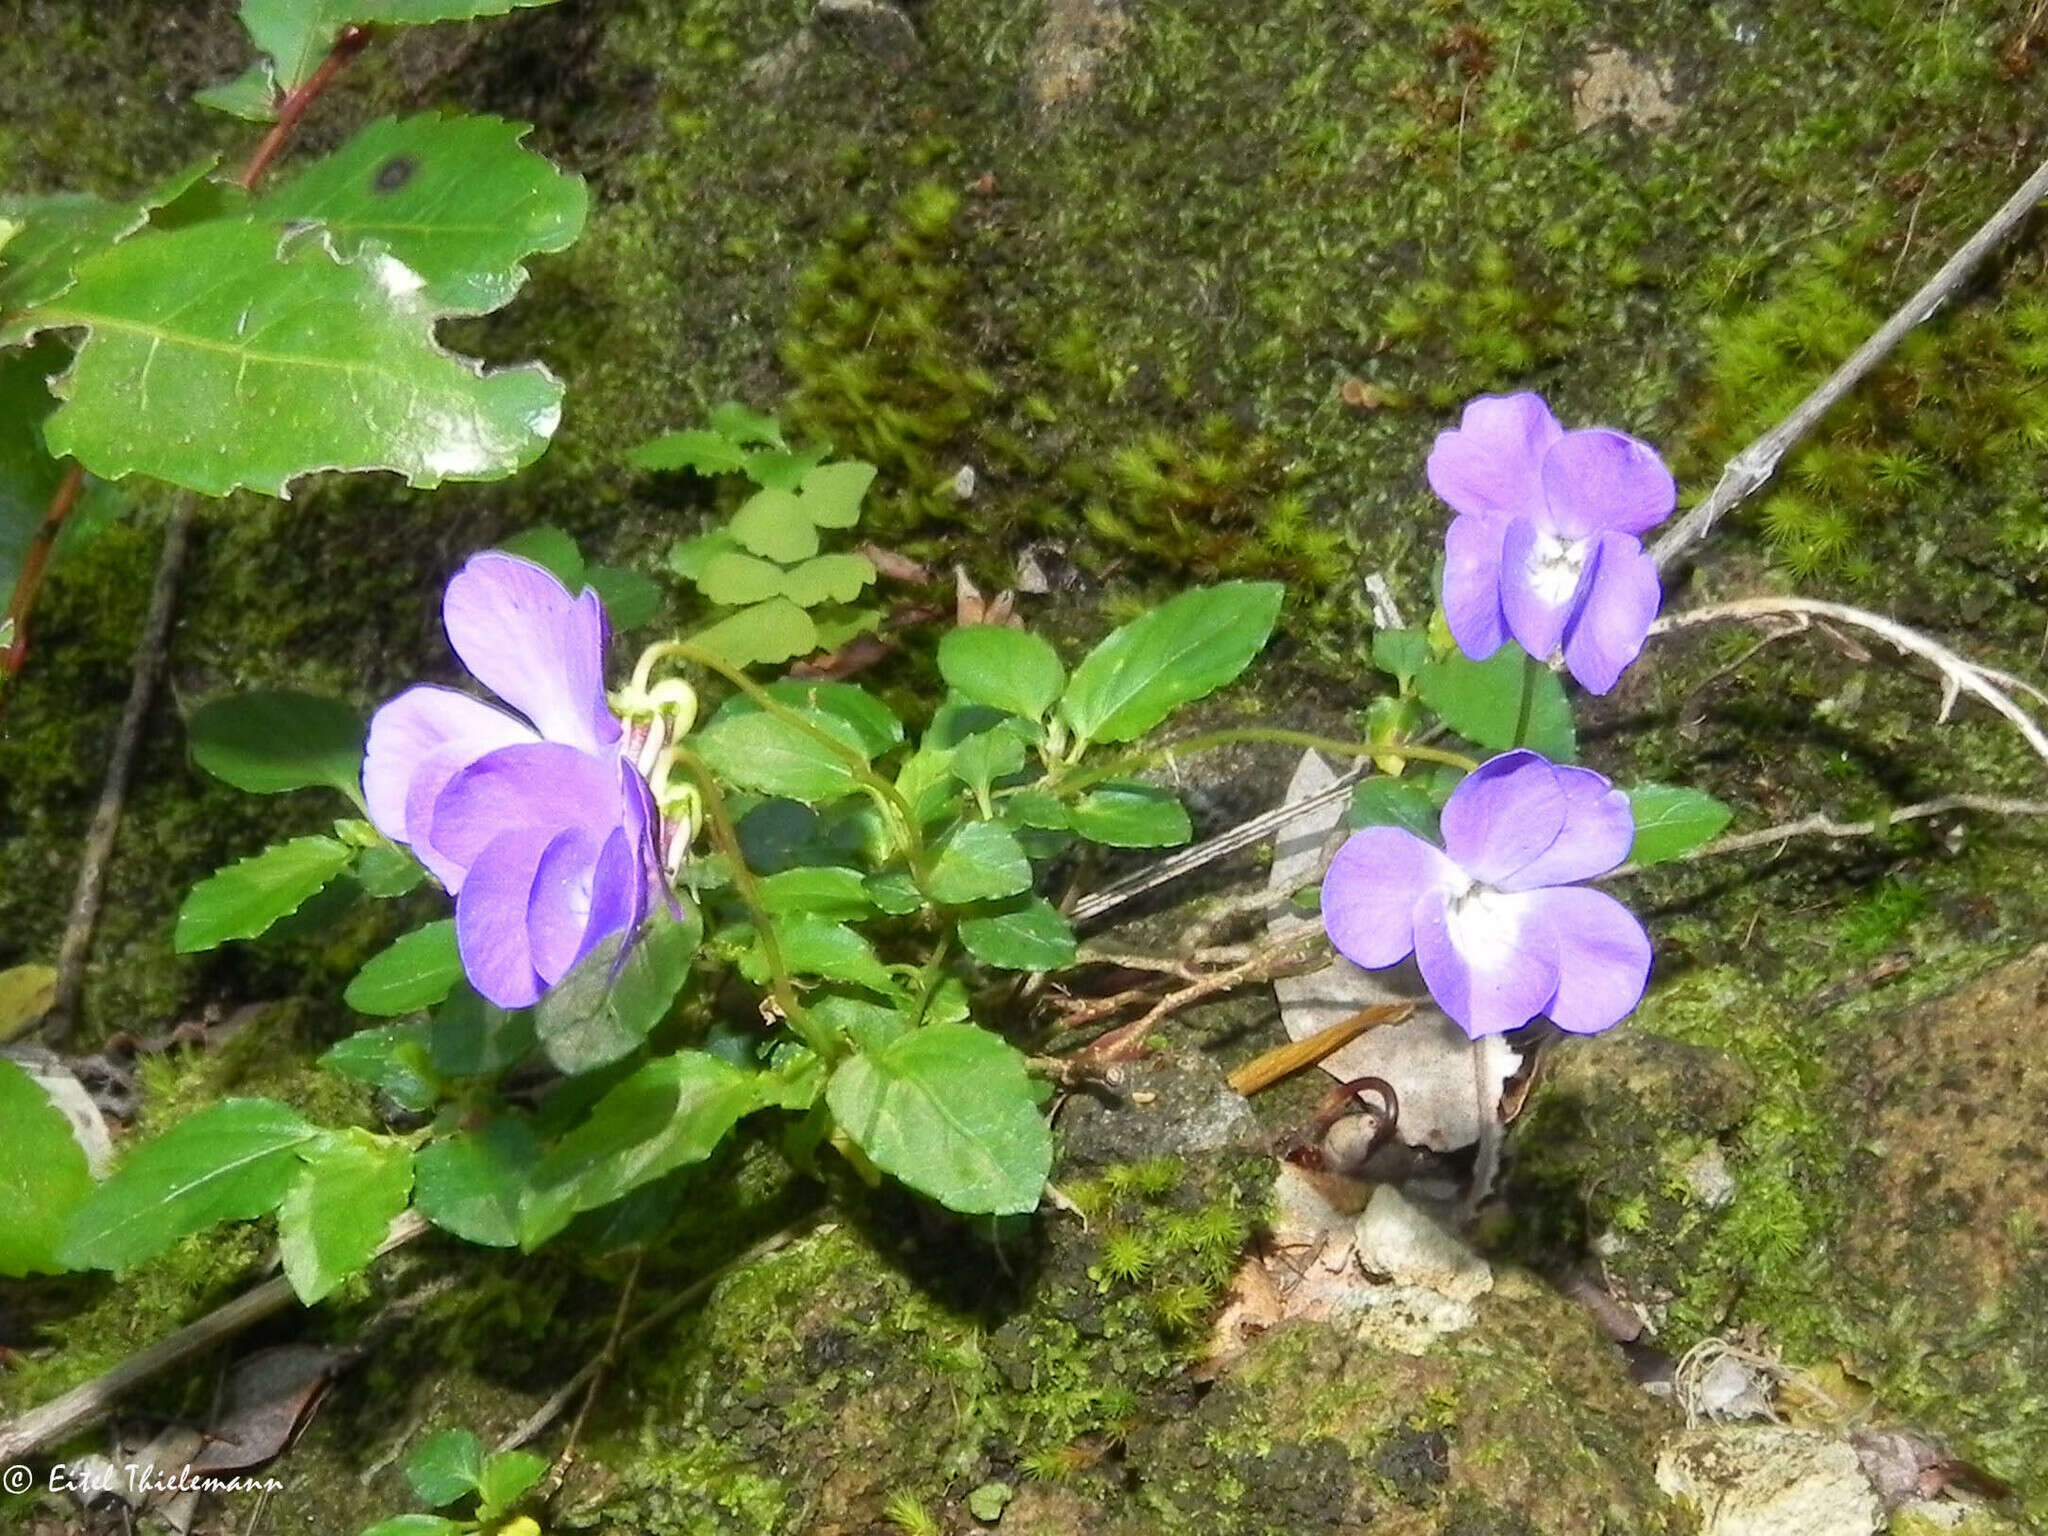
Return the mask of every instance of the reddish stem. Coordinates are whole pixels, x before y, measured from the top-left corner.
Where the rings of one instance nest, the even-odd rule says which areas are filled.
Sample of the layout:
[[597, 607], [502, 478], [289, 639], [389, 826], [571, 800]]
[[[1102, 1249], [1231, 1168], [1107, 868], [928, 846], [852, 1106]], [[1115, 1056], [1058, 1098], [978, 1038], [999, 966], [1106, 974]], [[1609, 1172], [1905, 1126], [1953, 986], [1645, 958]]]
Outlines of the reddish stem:
[[[83, 488], [85, 470], [75, 460], [68, 464], [29, 549], [10, 602], [8, 616], [13, 622], [13, 632], [0, 666], [0, 674], [12, 680], [26, 662], [29, 624], [51, 549], [65, 520], [75, 508]], [[372, 40], [373, 28], [350, 25], [342, 29], [326, 57], [310, 77], [281, 101], [276, 121], [258, 145], [236, 181], [243, 190], [250, 192], [282, 151], [304, 115], [340, 73]]]

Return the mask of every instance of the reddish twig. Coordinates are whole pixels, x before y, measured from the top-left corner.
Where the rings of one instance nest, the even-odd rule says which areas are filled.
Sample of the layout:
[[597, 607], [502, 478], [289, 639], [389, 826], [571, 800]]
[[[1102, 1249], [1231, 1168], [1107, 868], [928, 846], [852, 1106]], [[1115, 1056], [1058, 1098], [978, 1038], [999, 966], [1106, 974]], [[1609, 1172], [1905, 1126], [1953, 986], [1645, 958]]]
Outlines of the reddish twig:
[[30, 546], [16, 584], [7, 615], [13, 628], [5, 656], [5, 674], [10, 681], [21, 669], [26, 660], [30, 617], [49, 557], [59, 532], [81, 496], [85, 473], [83, 467], [74, 461], [66, 468]]
[[373, 29], [365, 26], [347, 26], [342, 29], [327, 56], [310, 77], [280, 102], [276, 121], [260, 143], [237, 180], [243, 191], [251, 191], [269, 166], [283, 150], [304, 114], [329, 87], [342, 70], [367, 47], [373, 36]]

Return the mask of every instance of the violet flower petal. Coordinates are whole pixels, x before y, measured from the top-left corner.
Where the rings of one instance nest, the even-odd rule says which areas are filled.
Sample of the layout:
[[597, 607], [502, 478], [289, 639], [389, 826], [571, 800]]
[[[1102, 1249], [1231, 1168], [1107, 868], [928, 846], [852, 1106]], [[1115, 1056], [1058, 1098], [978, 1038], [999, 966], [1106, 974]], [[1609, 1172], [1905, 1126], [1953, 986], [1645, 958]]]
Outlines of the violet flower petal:
[[1536, 904], [1553, 892], [1509, 894], [1482, 890], [1449, 900], [1440, 891], [1427, 891], [1417, 902], [1413, 916], [1418, 966], [1435, 1002], [1474, 1039], [1515, 1029], [1544, 1011], [1558, 987], [1559, 963], [1550, 926], [1540, 920]]
[[595, 753], [618, 742], [622, 730], [607, 703], [602, 672], [608, 627], [601, 601], [589, 590], [574, 598], [553, 574], [525, 559], [494, 552], [472, 557], [450, 581], [443, 601], [444, 624], [453, 648], [471, 673], [494, 693], [525, 715], [545, 738]]
[[1457, 512], [1473, 516], [1506, 517], [1541, 511], [1541, 467], [1546, 450], [1563, 436], [1563, 430], [1539, 395], [1524, 392], [1506, 396], [1481, 396], [1466, 404], [1458, 430], [1440, 433], [1427, 462], [1427, 477], [1434, 492]]
[[1523, 749], [1493, 757], [1464, 779], [1451, 794], [1440, 816], [1446, 852], [1465, 873], [1477, 881], [1493, 885], [1515, 874], [1551, 847], [1565, 823], [1566, 798], [1554, 779], [1552, 764], [1535, 752]]
[[585, 931], [577, 959], [581, 959], [612, 933], [624, 931], [630, 940], [648, 913], [649, 866], [642, 862], [625, 827], [613, 831], [601, 851], [591, 879], [591, 897]]
[[601, 852], [601, 841], [586, 828], [572, 827], [561, 831], [548, 843], [536, 868], [523, 918], [533, 969], [545, 986], [554, 986], [585, 952], [585, 941], [593, 904], [596, 868]]
[[1568, 567], [1546, 569], [1541, 546], [1547, 536], [1531, 518], [1517, 518], [1506, 525], [1502, 547], [1500, 574], [1500, 604], [1509, 630], [1528, 656], [1542, 661], [1557, 652], [1567, 625], [1585, 589], [1588, 575], [1584, 569], [1572, 573]]
[[1500, 518], [1462, 515], [1453, 520], [1446, 536], [1443, 605], [1448, 626], [1462, 653], [1475, 660], [1483, 660], [1498, 651], [1508, 634], [1501, 597], [1503, 542], [1508, 524]]
[[538, 742], [505, 747], [468, 765], [453, 776], [435, 802], [423, 843], [458, 873], [450, 889], [457, 890], [466, 871], [492, 839], [508, 828], [539, 829], [549, 837], [570, 827], [581, 827], [600, 839], [621, 823], [619, 764], [560, 743]]
[[1634, 839], [1634, 821], [1627, 795], [1593, 770], [1563, 765], [1551, 765], [1552, 782], [1563, 797], [1564, 817], [1550, 846], [1515, 872], [1492, 882], [1505, 891], [1525, 891], [1594, 878], [1616, 867], [1626, 859]]
[[1592, 428], [1567, 433], [1549, 447], [1541, 463], [1541, 485], [1553, 528], [1572, 539], [1608, 530], [1639, 535], [1668, 518], [1676, 503], [1675, 481], [1655, 450], [1641, 441], [1607, 428]]
[[370, 820], [386, 837], [397, 843], [412, 843], [408, 801], [424, 769], [444, 783], [456, 768], [501, 747], [537, 739], [529, 727], [505, 712], [447, 687], [424, 685], [410, 688], [378, 709], [370, 722], [363, 769], [363, 787]]
[[1594, 1033], [1613, 1026], [1637, 1005], [1645, 991], [1651, 960], [1651, 943], [1639, 921], [1617, 900], [1603, 892], [1579, 887], [1564, 887], [1532, 893], [1527, 899], [1540, 904], [1536, 920], [1549, 930], [1558, 958], [1558, 978], [1555, 996], [1544, 1011], [1562, 1029], [1576, 1033]]
[[454, 906], [458, 953], [469, 981], [482, 996], [500, 1007], [513, 1009], [531, 1006], [545, 988], [534, 967], [527, 918], [537, 873], [554, 835], [549, 829], [517, 825], [499, 833], [470, 861]]
[[1334, 857], [1322, 888], [1322, 914], [1326, 930], [1336, 949], [1361, 967], [1376, 968], [1396, 964], [1414, 950], [1413, 912], [1424, 892], [1455, 890], [1465, 881], [1449, 856], [1406, 829], [1379, 825], [1354, 832]]
[[1661, 586], [1656, 564], [1633, 535], [1617, 532], [1602, 533], [1587, 570], [1588, 582], [1580, 608], [1568, 626], [1564, 638], [1565, 665], [1580, 684], [1595, 694], [1606, 694], [1640, 653], [1661, 602]]

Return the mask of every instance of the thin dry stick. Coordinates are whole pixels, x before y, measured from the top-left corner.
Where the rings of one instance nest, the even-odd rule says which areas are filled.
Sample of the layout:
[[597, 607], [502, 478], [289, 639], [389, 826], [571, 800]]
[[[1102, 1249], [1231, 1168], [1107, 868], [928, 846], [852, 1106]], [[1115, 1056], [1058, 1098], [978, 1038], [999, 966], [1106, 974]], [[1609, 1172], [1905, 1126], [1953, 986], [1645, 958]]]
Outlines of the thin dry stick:
[[1665, 615], [1649, 631], [1655, 635], [1717, 622], [1744, 621], [1781, 615], [1824, 617], [1874, 633], [1898, 649], [1930, 662], [1942, 675], [1944, 696], [1940, 717], [1945, 719], [1959, 694], [1967, 694], [1985, 703], [2015, 727], [2039, 757], [2048, 763], [2048, 734], [1993, 680], [1990, 673], [1927, 635], [1872, 612], [1829, 601], [1789, 596], [1765, 596], [1732, 601]]
[[1140, 1019], [1106, 1033], [1083, 1050], [1082, 1057], [1095, 1062], [1123, 1060], [1135, 1055], [1152, 1029], [1166, 1019], [1192, 1005], [1243, 986], [1266, 982], [1291, 973], [1291, 968], [1307, 957], [1295, 951], [1320, 948], [1328, 942], [1320, 926], [1299, 930], [1263, 945], [1239, 964], [1203, 977], [1167, 995]]
[[[280, 1275], [257, 1286], [98, 1377], [0, 1427], [0, 1465], [13, 1464], [104, 1419], [128, 1392], [163, 1372], [191, 1360], [250, 1327], [294, 1305], [296, 1297], [288, 1279]], [[428, 1222], [410, 1210], [397, 1217], [377, 1252], [380, 1257], [408, 1244], [428, 1230]]]
[[1771, 479], [1784, 455], [1800, 441], [1908, 335], [1962, 288], [1982, 262], [2017, 229], [2048, 193], [2048, 162], [2044, 162], [1981, 227], [1820, 386], [1800, 402], [1786, 418], [1731, 459], [1708, 497], [1673, 524], [1649, 550], [1660, 569], [1669, 570], [1688, 549], [1700, 542], [1723, 516]]
[[1413, 1001], [1372, 1005], [1313, 1034], [1268, 1051], [1239, 1067], [1227, 1079], [1229, 1087], [1248, 1097], [1309, 1066], [1313, 1066], [1374, 1028], [1399, 1023], [1412, 1016], [1417, 1006]]
[[[2024, 818], [2048, 817], [2048, 802], [1969, 794], [1956, 794], [1908, 805], [1867, 821], [1839, 822], [1820, 814], [1754, 831], [1718, 838], [1678, 856], [1670, 862], [1690, 862], [1766, 848], [1778, 848], [1794, 840], [1805, 838], [1847, 839], [1877, 836], [1899, 824], [1963, 812]], [[1629, 877], [1642, 872], [1644, 867], [1630, 863], [1617, 868], [1607, 878]]]
[[177, 592], [189, 548], [196, 497], [181, 497], [167, 527], [143, 629], [134, 654], [130, 687], [117, 730], [98, 805], [86, 839], [71, 911], [60, 945], [52, 1005], [40, 1027], [52, 1040], [63, 1041], [75, 1027], [89, 956], [102, 901], [105, 872], [115, 844], [150, 708], [168, 660], [170, 632], [175, 614]]
[[636, 1293], [645, 1258], [645, 1248], [636, 1252], [619, 1300], [605, 1344], [593, 1363], [594, 1369], [561, 1451], [555, 1459], [548, 1475], [546, 1496], [551, 1499], [560, 1488], [572, 1465], [583, 1430], [604, 1383], [605, 1373], [616, 1359], [627, 1316]]
[[785, 1247], [803, 1233], [814, 1218], [809, 1215], [762, 1240], [699, 1279], [620, 1333], [607, 1347], [607, 1351], [590, 1360], [556, 1390], [540, 1407], [493, 1447], [499, 1454], [520, 1448], [534, 1440], [565, 1412], [570, 1402], [599, 1376], [609, 1355], [645, 1335], [703, 1299], [720, 1282], [738, 1270]]

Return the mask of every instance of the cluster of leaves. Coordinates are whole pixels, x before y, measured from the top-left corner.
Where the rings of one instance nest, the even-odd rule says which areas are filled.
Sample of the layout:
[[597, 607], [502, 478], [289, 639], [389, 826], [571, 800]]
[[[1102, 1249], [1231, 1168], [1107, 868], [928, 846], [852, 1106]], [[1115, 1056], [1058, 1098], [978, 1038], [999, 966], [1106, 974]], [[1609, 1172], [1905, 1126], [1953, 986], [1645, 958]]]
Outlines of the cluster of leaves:
[[[444, 349], [435, 334], [442, 319], [482, 315], [506, 305], [525, 280], [524, 259], [568, 246], [582, 230], [588, 200], [583, 184], [521, 145], [527, 129], [492, 117], [428, 114], [376, 122], [275, 188], [254, 194], [205, 160], [126, 200], [69, 192], [0, 195], [0, 594], [13, 590], [28, 543], [72, 460], [103, 482], [141, 475], [216, 497], [244, 487], [283, 497], [298, 478], [319, 470], [388, 470], [418, 487], [507, 476], [542, 453], [559, 419], [562, 385], [539, 363], [490, 370]], [[241, 19], [265, 57], [236, 84], [201, 98], [255, 119], [274, 116], [349, 29], [455, 19], [509, 10], [508, 0], [244, 0]]]
[[413, 1513], [381, 1521], [363, 1531], [360, 1536], [469, 1536], [473, 1533], [493, 1533], [497, 1536], [539, 1536], [539, 1526], [532, 1518], [512, 1514], [537, 1485], [548, 1468], [545, 1459], [523, 1449], [488, 1453], [476, 1435], [467, 1429], [449, 1429], [430, 1435], [405, 1461], [403, 1471], [417, 1498], [435, 1510], [445, 1510], [474, 1501], [474, 1516], [461, 1519], [444, 1514]]

